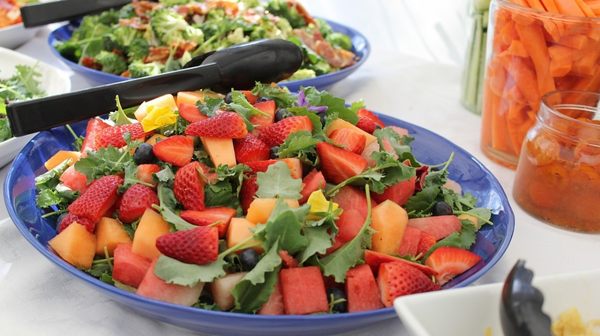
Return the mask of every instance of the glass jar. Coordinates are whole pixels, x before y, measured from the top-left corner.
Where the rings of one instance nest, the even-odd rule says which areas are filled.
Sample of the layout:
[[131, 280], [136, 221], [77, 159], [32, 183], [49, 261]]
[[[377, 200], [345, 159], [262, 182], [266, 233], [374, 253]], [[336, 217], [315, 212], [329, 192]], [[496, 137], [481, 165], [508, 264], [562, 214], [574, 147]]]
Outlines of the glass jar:
[[553, 90], [577, 90], [595, 92], [600, 91], [600, 18], [590, 18], [552, 13], [529, 8], [504, 0], [493, 0], [490, 6], [490, 15], [488, 49], [483, 93], [481, 146], [483, 152], [494, 161], [514, 169], [517, 164], [523, 141], [528, 130], [535, 122], [542, 95]]
[[541, 220], [569, 230], [590, 233], [600, 233], [600, 119], [600, 111], [598, 107], [600, 100], [600, 94], [580, 91], [554, 91], [543, 96], [534, 126], [527, 132], [518, 163], [513, 190], [514, 199], [526, 212]]

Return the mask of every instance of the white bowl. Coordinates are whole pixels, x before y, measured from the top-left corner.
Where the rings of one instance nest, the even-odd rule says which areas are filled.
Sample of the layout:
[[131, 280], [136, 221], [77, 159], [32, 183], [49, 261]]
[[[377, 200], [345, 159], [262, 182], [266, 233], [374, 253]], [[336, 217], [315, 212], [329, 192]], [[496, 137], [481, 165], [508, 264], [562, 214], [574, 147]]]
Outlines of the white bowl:
[[22, 22], [17, 24], [11, 25], [0, 29], [0, 46], [5, 48], [14, 49], [23, 44], [35, 36], [38, 31], [41, 27], [25, 28]]
[[[9, 49], [0, 47], [0, 78], [10, 78], [16, 71], [16, 65], [24, 65], [33, 66], [37, 63], [36, 71], [42, 75], [36, 78], [40, 81], [40, 88], [48, 95], [54, 95], [69, 92], [71, 89], [71, 84], [69, 76], [66, 72], [28, 56]], [[9, 139], [0, 143], [0, 168], [9, 163], [23, 147], [35, 134], [31, 134], [25, 136]]]
[[[395, 310], [406, 327], [413, 336], [484, 336], [487, 328], [491, 328], [493, 336], [504, 336], [500, 322], [500, 300], [503, 283], [498, 283], [413, 295], [399, 298], [394, 301]], [[578, 309], [586, 325], [591, 319], [600, 319], [600, 269], [581, 272], [535, 278], [532, 283], [537, 288], [544, 294], [544, 304], [542, 309], [554, 322], [558, 319], [561, 313], [573, 307]]]

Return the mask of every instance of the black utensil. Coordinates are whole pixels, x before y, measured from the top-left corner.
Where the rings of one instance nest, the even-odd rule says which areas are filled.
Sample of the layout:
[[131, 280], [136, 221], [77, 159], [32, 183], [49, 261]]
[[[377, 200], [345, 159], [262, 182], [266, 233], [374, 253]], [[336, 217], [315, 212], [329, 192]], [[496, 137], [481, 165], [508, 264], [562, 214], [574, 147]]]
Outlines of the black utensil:
[[108, 9], [113, 8], [121, 7], [131, 2], [131, 0], [64, 0], [58, 1], [31, 4], [21, 7], [20, 10], [23, 23], [26, 28], [34, 27], [56, 22], [78, 19], [86, 15], [93, 14], [97, 14]]
[[525, 267], [525, 260], [518, 260], [505, 281], [502, 291], [500, 311], [501, 323], [503, 331], [506, 336], [552, 336], [551, 329], [551, 318], [542, 311], [542, 307], [544, 300], [543, 293], [530, 284], [533, 278], [533, 272]]
[[125, 108], [140, 104], [144, 101], [169, 93], [173, 94], [181, 91], [208, 88], [221, 93], [226, 93], [232, 89], [243, 90], [251, 89], [256, 82], [267, 83], [278, 82], [291, 76], [301, 65], [303, 58], [302, 50], [294, 43], [282, 39], [262, 40], [236, 45], [213, 53], [209, 55], [192, 59], [186, 68], [153, 76], [110, 84], [63, 94], [7, 104], [7, 113], [14, 136], [20, 136], [105, 114], [116, 109], [115, 96], [119, 96], [121, 106]]

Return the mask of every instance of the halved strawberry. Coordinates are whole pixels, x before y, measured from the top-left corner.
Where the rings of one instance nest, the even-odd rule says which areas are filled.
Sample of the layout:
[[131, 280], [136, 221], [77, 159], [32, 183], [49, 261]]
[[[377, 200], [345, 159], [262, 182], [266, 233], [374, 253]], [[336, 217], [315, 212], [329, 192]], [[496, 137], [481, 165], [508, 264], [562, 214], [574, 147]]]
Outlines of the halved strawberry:
[[155, 133], [154, 131], [146, 132], [143, 129], [142, 125], [139, 123], [135, 123], [131, 124], [127, 124], [105, 128], [96, 136], [96, 143], [99, 148], [105, 148], [110, 145], [117, 148], [120, 148], [126, 145], [125, 139], [122, 137], [127, 133], [131, 133], [131, 140], [143, 139], [147, 136]]
[[378, 272], [381, 265], [386, 263], [395, 262], [404, 263], [419, 270], [428, 277], [438, 275], [437, 271], [427, 266], [414, 262], [382, 253], [370, 250], [365, 250], [364, 257], [364, 262], [370, 266], [374, 273]]
[[174, 135], [160, 141], [153, 146], [153, 152], [155, 156], [161, 160], [179, 167], [181, 167], [191, 162], [193, 156], [194, 146], [194, 142], [193, 138], [182, 135]]
[[270, 158], [270, 150], [265, 143], [260, 140], [252, 133], [248, 133], [246, 137], [241, 139], [234, 139], [234, 146], [235, 156], [238, 163], [244, 163], [256, 161], [267, 160]]
[[394, 299], [401, 296], [431, 291], [440, 290], [441, 286], [433, 281], [421, 271], [413, 267], [400, 262], [395, 261], [382, 264], [379, 268], [377, 279], [377, 283], [379, 288], [382, 301], [385, 307], [392, 307]]
[[319, 142], [316, 146], [317, 155], [321, 164], [321, 169], [327, 181], [338, 184], [351, 177], [358, 175], [363, 172], [368, 165], [368, 162], [363, 157], [345, 149], [323, 142]]
[[366, 137], [364, 134], [349, 128], [341, 128], [333, 131], [329, 136], [330, 139], [337, 144], [341, 145], [346, 146], [346, 149], [356, 154], [360, 155], [363, 151], [365, 147], [366, 143]]
[[64, 217], [59, 226], [58, 233], [60, 233], [70, 225], [75, 222], [79, 224], [84, 226], [88, 232], [93, 233], [94, 233], [95, 227], [95, 222], [85, 217], [83, 217], [77, 216], [71, 213], [66, 213], [68, 214]]
[[202, 175], [203, 169], [197, 161], [195, 161], [187, 164], [176, 172], [174, 181], [173, 190], [176, 198], [183, 206], [187, 210], [204, 210], [204, 190], [205, 180]]
[[363, 108], [362, 108], [357, 111], [357, 115], [360, 116], [364, 116], [369, 118], [372, 120], [381, 127], [385, 127], [385, 125], [378, 117], [378, 116], [371, 111]]
[[258, 187], [256, 183], [257, 177], [256, 176], [243, 180], [240, 192], [240, 201], [244, 214], [246, 214], [249, 207], [255, 197]]
[[247, 99], [250, 104], [255, 104], [257, 100], [259, 97], [255, 95], [252, 94], [250, 90], [241, 90], [239, 91], [245, 94]]
[[151, 208], [153, 204], [159, 205], [159, 200], [156, 192], [149, 187], [141, 184], [135, 184], [126, 190], [121, 199], [119, 206], [119, 220], [124, 223], [132, 223], [141, 217], [144, 213], [146, 209]]
[[204, 120], [195, 122], [191, 124], [186, 128], [185, 133], [187, 135], [202, 137], [221, 138], [230, 138], [235, 139], [240, 138], [244, 138], [248, 132], [247, 131], [245, 123], [242, 117], [238, 114], [234, 112], [224, 112]]
[[158, 183], [154, 181], [154, 178], [152, 174], [155, 174], [161, 171], [161, 167], [155, 164], [141, 164], [137, 166], [138, 170], [137, 177], [140, 181], [153, 185], [154, 189]]
[[191, 123], [208, 119], [208, 116], [202, 114], [196, 105], [184, 103], [180, 103], [178, 107], [180, 117]]
[[429, 256], [425, 261], [425, 265], [430, 267], [438, 272], [436, 279], [441, 286], [446, 283], [456, 276], [463, 273], [481, 261], [481, 257], [469, 251], [456, 247], [443, 246], [438, 248], [433, 252]]
[[255, 127], [253, 133], [258, 134], [261, 130], [270, 125], [274, 123], [276, 110], [276, 106], [275, 101], [263, 101], [255, 103], [254, 107], [263, 112], [269, 115], [269, 116], [256, 115], [252, 115], [249, 120]]
[[189, 223], [200, 226], [206, 226], [214, 224], [217, 229], [219, 234], [219, 238], [223, 238], [225, 235], [231, 219], [235, 216], [237, 210], [227, 207], [210, 207], [203, 210], [184, 210], [179, 213], [180, 217]]
[[259, 134], [259, 139], [266, 143], [269, 148], [281, 145], [288, 136], [293, 132], [304, 130], [312, 132], [313, 128], [312, 122], [310, 120], [307, 116], [293, 116], [281, 120], [264, 128]]
[[117, 191], [119, 186], [124, 182], [122, 177], [114, 175], [111, 175], [102, 177], [89, 186], [85, 193], [84, 193], [67, 207], [69, 212], [79, 217], [85, 217], [95, 222], [97, 222], [104, 213], [117, 201], [118, 197]]
[[361, 116], [359, 116], [359, 120], [356, 126], [362, 130], [370, 134], [373, 134], [377, 128], [376, 127], [376, 123], [371, 119], [367, 117]]
[[89, 119], [86, 129], [85, 137], [82, 145], [81, 152], [84, 153], [90, 150], [95, 151], [99, 148], [96, 141], [96, 137], [103, 129], [111, 127], [110, 125], [106, 123], [102, 120], [98, 118]]
[[217, 260], [219, 244], [218, 231], [216, 227], [205, 227], [201, 226], [193, 229], [169, 233], [158, 237], [156, 241], [156, 247], [162, 254], [178, 260], [182, 262], [191, 264], [204, 265]]
[[435, 237], [425, 232], [421, 231], [420, 236], [419, 242], [417, 246], [417, 250], [416, 255], [420, 254], [423, 256], [427, 253], [432, 246], [437, 242]]

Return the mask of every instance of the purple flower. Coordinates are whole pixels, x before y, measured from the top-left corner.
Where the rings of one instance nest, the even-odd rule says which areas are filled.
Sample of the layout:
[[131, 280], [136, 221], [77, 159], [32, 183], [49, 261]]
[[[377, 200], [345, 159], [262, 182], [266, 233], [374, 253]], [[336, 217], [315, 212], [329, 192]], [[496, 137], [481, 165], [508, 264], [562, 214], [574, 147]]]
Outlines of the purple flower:
[[303, 91], [304, 90], [300, 91], [298, 95], [298, 99], [296, 104], [298, 107], [302, 107], [307, 106], [308, 111], [322, 112], [326, 111], [328, 107], [326, 106], [315, 106], [309, 105], [307, 101], [305, 96], [305, 92]]

